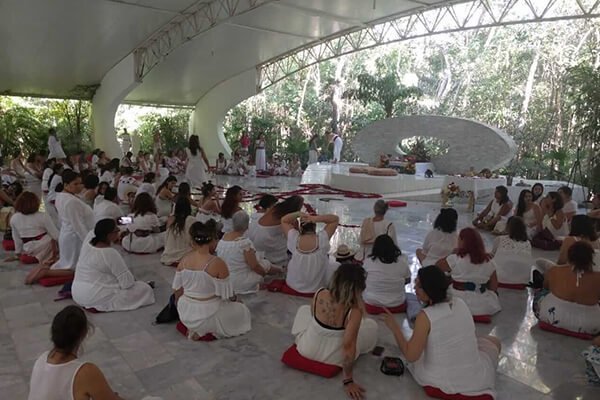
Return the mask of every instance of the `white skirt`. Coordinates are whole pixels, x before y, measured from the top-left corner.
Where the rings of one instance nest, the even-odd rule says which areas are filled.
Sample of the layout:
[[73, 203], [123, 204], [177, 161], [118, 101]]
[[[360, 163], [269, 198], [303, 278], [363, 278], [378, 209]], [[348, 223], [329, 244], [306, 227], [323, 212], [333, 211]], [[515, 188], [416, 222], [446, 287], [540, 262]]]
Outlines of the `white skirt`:
[[266, 153], [265, 149], [257, 149], [256, 151], [255, 160], [256, 170], [259, 171], [265, 171], [266, 169]]
[[317, 163], [318, 161], [318, 152], [314, 150], [309, 150], [309, 159], [308, 163], [311, 164]]
[[495, 314], [501, 310], [501, 306], [497, 294], [491, 290], [487, 290], [483, 293], [475, 291], [464, 291], [451, 288], [451, 294], [464, 300], [472, 315], [491, 315]]
[[180, 321], [189, 329], [189, 337], [195, 333], [199, 336], [203, 336], [209, 333], [222, 338], [237, 336], [247, 333], [251, 328], [251, 315], [249, 310], [244, 304], [237, 302], [233, 302], [216, 298], [204, 301], [195, 300], [184, 295], [179, 298], [177, 305]]
[[70, 229], [66, 229], [64, 225], [60, 232], [58, 244], [59, 244], [59, 259], [50, 269], [68, 269], [75, 270], [79, 257], [80, 251], [82, 246], [82, 242], [78, 235]]
[[122, 247], [127, 251], [133, 253], [142, 253], [146, 254], [150, 253], [154, 253], [163, 248], [165, 244], [166, 232], [162, 232], [158, 233], [153, 233], [145, 237], [139, 237], [134, 234], [130, 234], [124, 237], [122, 241]]
[[51, 258], [53, 253], [52, 238], [47, 234], [38, 240], [33, 240], [23, 244], [23, 252], [28, 255], [34, 257], [41, 263]]
[[133, 310], [144, 306], [153, 304], [155, 301], [153, 290], [149, 285], [143, 282], [136, 281], [132, 287], [125, 289], [106, 287], [100, 287], [92, 283], [78, 281], [76, 278], [72, 286], [72, 292], [73, 300], [82, 307], [93, 308], [104, 312]]
[[560, 328], [566, 329], [574, 332], [585, 333], [596, 335], [600, 333], [600, 305], [583, 305], [563, 300], [555, 296], [550, 292], [539, 301], [539, 320]]

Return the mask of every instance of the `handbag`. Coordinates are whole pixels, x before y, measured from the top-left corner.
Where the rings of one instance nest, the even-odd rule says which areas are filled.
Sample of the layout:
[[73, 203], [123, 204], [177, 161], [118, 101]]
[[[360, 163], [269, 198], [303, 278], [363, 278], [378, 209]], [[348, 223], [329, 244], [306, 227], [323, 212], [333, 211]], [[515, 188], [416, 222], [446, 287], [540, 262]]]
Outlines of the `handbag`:
[[172, 294], [169, 299], [169, 303], [164, 307], [156, 317], [154, 322], [157, 324], [162, 324], [174, 322], [179, 321], [179, 317], [175, 300], [175, 296], [176, 295]]
[[381, 364], [380, 369], [381, 372], [387, 375], [395, 376], [399, 376], [403, 375], [404, 371], [404, 365], [401, 359], [396, 357], [384, 357]]

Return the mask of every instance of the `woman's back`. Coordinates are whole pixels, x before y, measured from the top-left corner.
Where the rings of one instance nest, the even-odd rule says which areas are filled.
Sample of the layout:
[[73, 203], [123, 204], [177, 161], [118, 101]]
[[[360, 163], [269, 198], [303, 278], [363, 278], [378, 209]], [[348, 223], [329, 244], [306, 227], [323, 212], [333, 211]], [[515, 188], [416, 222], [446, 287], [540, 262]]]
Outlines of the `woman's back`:
[[549, 290], [557, 297], [563, 300], [584, 305], [597, 305], [600, 301], [600, 273], [594, 272], [585, 272], [578, 278], [577, 273], [572, 270], [571, 267], [554, 267], [548, 273], [546, 279], [548, 280]]
[[272, 226], [266, 226], [261, 224], [261, 218], [255, 223], [251, 224], [248, 231], [248, 236], [255, 246], [256, 250], [264, 252], [265, 257], [272, 263], [276, 265], [281, 265], [286, 264], [288, 260], [287, 249], [287, 240], [282, 229], [280, 224]]
[[455, 254], [452, 254], [446, 258], [451, 270], [451, 275], [454, 280], [458, 282], [472, 282], [478, 284], [483, 284], [488, 282], [496, 268], [495, 264], [492, 260], [479, 264], [472, 264], [469, 254], [462, 257]]
[[363, 298], [368, 304], [389, 307], [398, 306], [404, 303], [405, 299], [405, 280], [410, 277], [410, 271], [407, 260], [405, 256], [400, 256], [397, 261], [388, 264], [384, 263], [378, 259], [373, 260], [371, 257], [365, 259], [363, 267], [367, 273], [366, 288], [363, 294]]
[[77, 359], [61, 364], [52, 364], [48, 362], [48, 358], [49, 352], [44, 352], [37, 360], [34, 365], [31, 377], [30, 391], [28, 400], [74, 400], [73, 388], [75, 377], [79, 370], [85, 363]]
[[344, 329], [347, 318], [350, 310], [345, 308], [340, 304], [335, 302], [329, 290], [327, 289], [320, 289], [313, 300], [313, 314], [318, 324], [327, 329], [341, 330]]
[[329, 237], [325, 229], [316, 235], [300, 235], [298, 231], [294, 229], [288, 232], [288, 238], [287, 243], [288, 249], [292, 254], [288, 267], [286, 282], [293, 289], [303, 293], [313, 293], [320, 287], [326, 283], [325, 280], [328, 262], [329, 242]]

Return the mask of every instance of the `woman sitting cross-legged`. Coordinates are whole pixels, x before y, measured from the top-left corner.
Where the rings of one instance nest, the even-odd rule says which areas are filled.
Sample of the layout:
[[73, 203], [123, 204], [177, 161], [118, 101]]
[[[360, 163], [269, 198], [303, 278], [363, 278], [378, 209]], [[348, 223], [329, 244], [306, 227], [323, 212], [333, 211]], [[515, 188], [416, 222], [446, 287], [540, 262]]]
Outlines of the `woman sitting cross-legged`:
[[295, 195], [290, 197], [279, 203], [267, 209], [263, 214], [259, 214], [259, 216], [254, 223], [250, 225], [248, 232], [248, 236], [253, 243], [257, 251], [264, 253], [264, 257], [274, 265], [283, 266], [288, 264], [289, 260], [288, 254], [287, 237], [282, 228], [282, 218], [290, 213], [299, 212], [302, 208], [304, 204], [304, 199], [300, 196]]
[[374, 242], [377, 237], [383, 234], [387, 234], [391, 237], [395, 244], [397, 244], [397, 238], [394, 223], [385, 219], [385, 214], [387, 213], [389, 206], [385, 201], [380, 199], [375, 202], [373, 209], [375, 216], [364, 219], [361, 225], [360, 236], [360, 242], [362, 249], [361, 259], [365, 259], [370, 253]]
[[227, 265], [222, 259], [212, 254], [215, 250], [217, 243], [216, 223], [212, 219], [206, 223], [195, 222], [190, 229], [190, 233], [193, 243], [193, 251], [181, 260], [178, 266], [173, 283], [180, 321], [188, 328], [188, 337], [192, 340], [197, 340], [210, 333], [219, 338], [231, 337], [241, 335], [251, 330], [251, 317], [249, 309], [243, 304], [235, 301], [235, 296]]
[[219, 222], [220, 218], [221, 208], [217, 195], [216, 189], [214, 185], [209, 181], [202, 184], [201, 193], [202, 191], [202, 198], [199, 204], [198, 211], [196, 215], [196, 220], [202, 222], [206, 222], [210, 219], [214, 219], [215, 221]]
[[541, 231], [542, 227], [543, 213], [539, 205], [533, 201], [533, 193], [527, 189], [523, 189], [520, 193], [515, 213], [515, 215], [522, 218], [527, 228], [527, 235], [529, 239], [533, 238], [537, 232]]
[[249, 216], [245, 213], [236, 213], [232, 218], [233, 231], [225, 234], [219, 242], [216, 251], [228, 266], [234, 291], [241, 294], [250, 293], [255, 293], [259, 288], [259, 284], [263, 282], [264, 275], [277, 275], [283, 271], [279, 268], [272, 266], [270, 262], [257, 253], [251, 240], [244, 236], [249, 224]]
[[[286, 285], [296, 291], [302, 293], [314, 293], [321, 287], [326, 284], [325, 280], [329, 263], [328, 255], [330, 247], [329, 241], [337, 229], [339, 217], [335, 215], [311, 216], [304, 213], [296, 212], [284, 216], [281, 221], [282, 229], [287, 238], [287, 246], [292, 255], [287, 268]], [[324, 229], [317, 233], [317, 223], [325, 223]]]
[[508, 219], [507, 226], [508, 235], [500, 236], [496, 238], [492, 252], [493, 260], [496, 265], [496, 272], [498, 281], [502, 283], [515, 284], [526, 284], [529, 280], [531, 269], [533, 262], [531, 250], [531, 245], [528, 239], [526, 226], [522, 218], [514, 216]]
[[16, 213], [10, 219], [10, 224], [15, 245], [15, 253], [17, 258], [23, 254], [36, 258], [40, 264], [49, 265], [55, 261], [58, 253], [57, 241], [59, 236], [59, 232], [48, 214], [39, 212], [40, 200], [34, 193], [26, 191], [20, 194], [17, 198], [14, 205]]
[[172, 192], [174, 188], [177, 183], [177, 178], [173, 176], [168, 176], [158, 187], [156, 191], [156, 195], [155, 202], [157, 210], [157, 215], [161, 218], [165, 218], [171, 215], [173, 203], [173, 201], [176, 195]]
[[490, 255], [486, 253], [484, 242], [479, 232], [472, 228], [464, 228], [459, 232], [458, 247], [455, 253], [439, 261], [436, 265], [444, 271], [449, 272], [453, 280], [451, 294], [455, 297], [462, 298], [469, 308], [474, 316], [485, 315], [493, 315], [501, 310], [497, 292], [498, 283], [495, 271], [496, 267]]
[[363, 294], [364, 302], [370, 305], [389, 307], [398, 307], [405, 303], [405, 286], [410, 280], [410, 271], [406, 257], [396, 245], [390, 236], [386, 235], [380, 235], [375, 240], [372, 251], [365, 260], [363, 266], [368, 275], [367, 276], [366, 289]]
[[224, 200], [221, 207], [221, 214], [222, 232], [227, 233], [232, 231], [232, 219], [233, 215], [239, 212], [242, 213], [246, 213], [240, 206], [243, 199], [243, 192], [240, 186], [235, 185], [227, 189]]
[[192, 244], [189, 232], [192, 224], [196, 221], [192, 215], [192, 210], [188, 197], [182, 197], [177, 199], [175, 205], [174, 214], [168, 218], [167, 223], [165, 246], [160, 259], [161, 263], [167, 265], [173, 265], [179, 263], [182, 258], [192, 250]]
[[457, 242], [457, 225], [458, 215], [455, 209], [451, 208], [442, 208], [434, 222], [433, 229], [427, 235], [423, 243], [423, 247], [416, 250], [416, 254], [422, 266], [434, 265], [439, 260], [451, 254], [455, 247]]
[[92, 330], [84, 311], [75, 305], [69, 305], [55, 315], [51, 328], [51, 340], [53, 344], [53, 350], [42, 353], [35, 363], [31, 375], [29, 396], [27, 400], [80, 400], [87, 399], [122, 400], [109, 386], [104, 375], [96, 365], [78, 360], [78, 354], [84, 341]]
[[563, 201], [560, 195], [556, 192], [550, 192], [544, 198], [541, 203], [541, 208], [544, 214], [542, 222], [542, 230], [535, 235], [532, 239], [532, 246], [546, 250], [556, 250], [560, 248], [561, 242], [569, 233], [569, 225], [565, 216], [562, 210], [563, 206]]
[[372, 350], [376, 344], [378, 325], [373, 319], [363, 318], [364, 312], [364, 305], [361, 297], [366, 286], [366, 272], [362, 267], [355, 264], [343, 264], [336, 271], [327, 289], [320, 288], [313, 298], [312, 305], [303, 305], [298, 309], [292, 329], [292, 334], [296, 337], [295, 342], [299, 353], [306, 358], [328, 364], [337, 365], [343, 367], [344, 389], [349, 397], [353, 399], [361, 399], [364, 395], [365, 390], [357, 383], [353, 381], [353, 363], [359, 356]]
[[508, 189], [504, 186], [497, 186], [494, 193], [494, 198], [483, 211], [478, 214], [475, 220], [472, 222], [474, 226], [481, 229], [503, 233], [505, 229], [505, 224], [507, 219], [511, 214], [513, 205], [508, 195]]
[[124, 216], [122, 208], [117, 204], [118, 200], [118, 196], [116, 188], [108, 187], [103, 196], [103, 200], [99, 202], [95, 205], [93, 209], [95, 220], [97, 222], [103, 219], [109, 218], [114, 219], [118, 219]]
[[148, 193], [140, 193], [135, 199], [132, 210], [133, 214], [133, 219], [131, 224], [127, 226], [128, 234], [123, 238], [122, 245], [126, 251], [134, 253], [154, 253], [165, 246], [165, 232], [161, 232], [161, 224], [156, 213], [156, 207], [152, 198]]
[[575, 332], [596, 335], [600, 333], [600, 272], [593, 272], [593, 264], [594, 250], [588, 242], [578, 241], [569, 248], [567, 258], [568, 263], [551, 268], [544, 276], [544, 288], [535, 294], [533, 305], [534, 314], [539, 320], [560, 328], [566, 329]]
[[594, 249], [593, 262], [594, 260], [593, 270], [600, 273], [600, 240], [594, 226], [592, 219], [585, 215], [577, 215], [572, 218], [571, 224], [570, 233], [562, 242], [558, 259], [556, 263], [544, 258], [539, 258], [535, 260], [535, 265], [533, 273], [533, 277], [534, 287], [541, 288], [543, 281], [543, 275], [549, 270], [556, 265], [564, 265], [568, 263], [568, 253], [573, 244], [580, 242], [586, 242]]
[[114, 243], [118, 243], [120, 239], [120, 232], [114, 219], [103, 219], [96, 224], [94, 231], [89, 234], [83, 244], [72, 287], [73, 300], [81, 306], [107, 312], [133, 310], [148, 305], [153, 304], [155, 300], [152, 287], [146, 283], [136, 281], [119, 252], [110, 246]]
[[417, 316], [411, 338], [407, 339], [392, 314], [386, 314], [385, 322], [393, 334], [400, 349], [408, 364], [408, 369], [419, 385], [437, 388], [448, 394], [474, 395], [488, 393], [494, 396], [495, 379], [501, 345], [497, 338], [490, 336], [477, 337], [474, 324], [468, 307], [460, 297], [451, 296], [447, 293], [448, 282], [444, 273], [433, 265], [419, 269], [415, 285], [416, 296], [423, 303], [428, 304]]

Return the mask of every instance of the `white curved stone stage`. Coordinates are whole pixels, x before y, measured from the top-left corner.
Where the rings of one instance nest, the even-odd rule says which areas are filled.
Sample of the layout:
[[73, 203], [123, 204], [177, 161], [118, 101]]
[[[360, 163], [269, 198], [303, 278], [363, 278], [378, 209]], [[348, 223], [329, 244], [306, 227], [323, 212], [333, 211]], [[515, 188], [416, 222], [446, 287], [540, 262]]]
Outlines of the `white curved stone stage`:
[[406, 194], [412, 192], [418, 192], [435, 190], [439, 198], [439, 191], [442, 187], [444, 180], [443, 176], [432, 178], [426, 178], [400, 174], [396, 176], [387, 177], [383, 176], [373, 176], [362, 174], [351, 174], [349, 171], [350, 167], [363, 166], [368, 166], [367, 164], [359, 163], [341, 163], [337, 164], [321, 163], [316, 163], [308, 166], [303, 175], [301, 183], [306, 184], [321, 184], [328, 185], [337, 189], [364, 193], [389, 194]]

